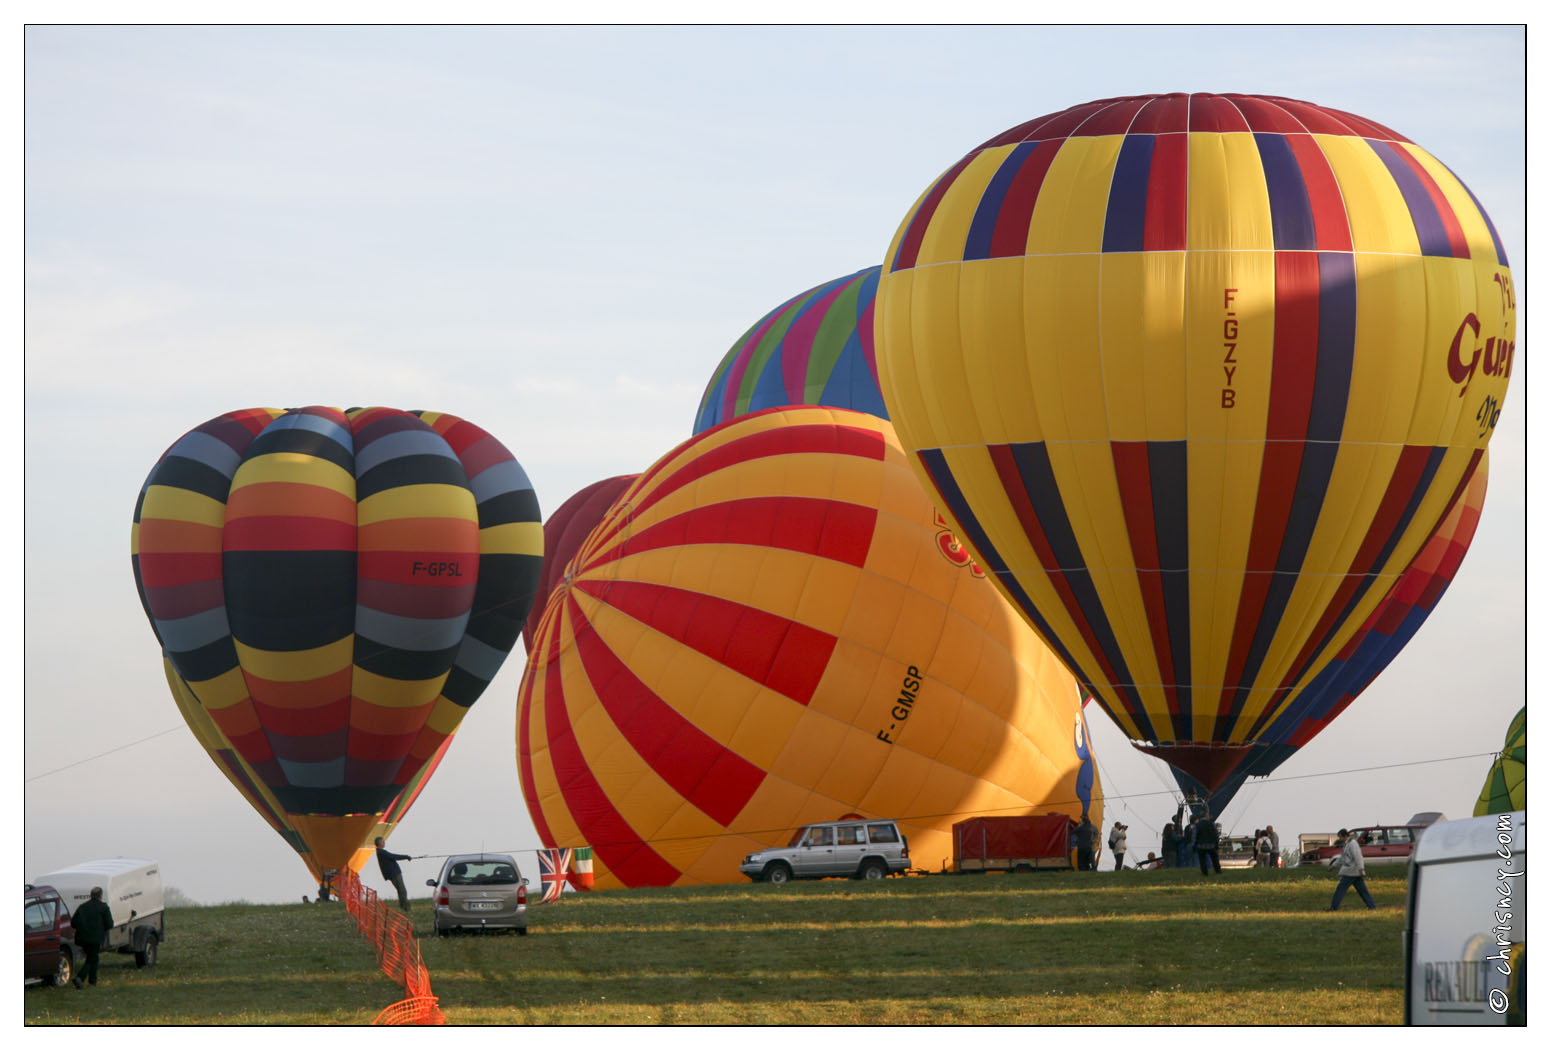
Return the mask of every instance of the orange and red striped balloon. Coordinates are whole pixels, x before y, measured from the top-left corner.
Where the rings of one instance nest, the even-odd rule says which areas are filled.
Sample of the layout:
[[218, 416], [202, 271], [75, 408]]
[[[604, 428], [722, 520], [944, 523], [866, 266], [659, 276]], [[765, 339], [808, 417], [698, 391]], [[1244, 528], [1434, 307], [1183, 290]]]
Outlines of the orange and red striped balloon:
[[839, 408], [794, 408], [759, 412], [705, 432], [666, 455], [632, 483], [586, 540], [545, 607], [519, 693], [518, 761], [524, 796], [542, 841], [593, 846], [599, 887], [734, 882], [742, 854], [786, 840], [797, 825], [853, 812], [901, 820], [917, 864], [934, 867], [951, 855], [950, 826], [965, 815], [1057, 811], [1101, 819], [1101, 792], [1076, 748], [1087, 743], [1076, 682], [987, 581], [940, 542], [945, 533], [885, 420]]

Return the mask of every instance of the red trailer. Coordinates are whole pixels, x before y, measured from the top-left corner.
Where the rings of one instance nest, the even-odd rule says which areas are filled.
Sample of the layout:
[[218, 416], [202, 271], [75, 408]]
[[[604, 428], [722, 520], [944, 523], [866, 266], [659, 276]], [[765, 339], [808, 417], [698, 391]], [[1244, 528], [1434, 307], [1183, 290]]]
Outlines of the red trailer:
[[1069, 833], [1077, 824], [1065, 815], [1052, 813], [1043, 815], [970, 818], [953, 824], [954, 870], [959, 873], [994, 871], [1027, 871], [1039, 869], [1072, 869], [1074, 865], [1069, 847]]

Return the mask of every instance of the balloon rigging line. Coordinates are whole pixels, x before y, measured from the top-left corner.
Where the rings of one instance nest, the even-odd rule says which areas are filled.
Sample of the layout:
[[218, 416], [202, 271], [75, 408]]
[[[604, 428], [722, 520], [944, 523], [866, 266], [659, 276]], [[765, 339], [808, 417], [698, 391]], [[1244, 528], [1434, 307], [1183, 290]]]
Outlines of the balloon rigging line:
[[169, 734], [179, 730], [187, 730], [187, 725], [178, 725], [132, 742], [126, 743], [96, 754], [36, 775], [24, 778], [24, 783], [28, 783], [81, 765]]

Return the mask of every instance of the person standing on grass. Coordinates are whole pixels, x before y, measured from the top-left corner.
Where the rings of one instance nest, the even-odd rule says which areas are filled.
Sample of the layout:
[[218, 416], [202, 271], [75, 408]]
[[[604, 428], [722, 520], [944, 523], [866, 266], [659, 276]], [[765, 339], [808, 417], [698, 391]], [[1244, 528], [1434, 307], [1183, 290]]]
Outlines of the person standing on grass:
[[1113, 825], [1108, 840], [1108, 844], [1115, 858], [1115, 871], [1121, 870], [1127, 847], [1127, 826], [1116, 820]]
[[376, 856], [383, 879], [389, 881], [397, 890], [400, 910], [408, 914], [410, 906], [401, 870], [397, 862], [412, 859], [411, 855], [399, 855], [386, 850], [384, 837], [375, 837]]
[[1325, 911], [1337, 911], [1348, 888], [1354, 885], [1369, 910], [1374, 910], [1376, 905], [1365, 883], [1365, 863], [1360, 842], [1346, 829], [1340, 829], [1337, 836], [1343, 843], [1341, 854], [1330, 861], [1330, 867], [1337, 867], [1340, 878], [1330, 904]]
[[1271, 841], [1267, 829], [1257, 830], [1257, 836], [1255, 845], [1257, 866], [1270, 868], [1274, 866]]
[[1209, 811], [1205, 811], [1195, 825], [1195, 845], [1202, 874], [1207, 875], [1221, 872], [1221, 866], [1218, 854], [1219, 850], [1219, 830]]
[[1161, 845], [1161, 867], [1168, 868], [1176, 867], [1178, 858], [1179, 833], [1172, 819], [1163, 826]]
[[1271, 851], [1272, 859], [1271, 863], [1273, 867], [1278, 867], [1281, 863], [1281, 859], [1279, 837], [1272, 826], [1267, 824], [1265, 831], [1270, 840]]
[[76, 944], [82, 947], [85, 957], [81, 971], [71, 980], [76, 988], [83, 988], [83, 978], [92, 986], [97, 985], [100, 951], [108, 933], [115, 925], [109, 906], [103, 900], [103, 889], [99, 886], [91, 889], [89, 899], [76, 910], [72, 918]]
[[1085, 812], [1076, 830], [1077, 870], [1082, 871], [1094, 870], [1095, 866], [1095, 859], [1098, 831], [1093, 825], [1087, 813]]

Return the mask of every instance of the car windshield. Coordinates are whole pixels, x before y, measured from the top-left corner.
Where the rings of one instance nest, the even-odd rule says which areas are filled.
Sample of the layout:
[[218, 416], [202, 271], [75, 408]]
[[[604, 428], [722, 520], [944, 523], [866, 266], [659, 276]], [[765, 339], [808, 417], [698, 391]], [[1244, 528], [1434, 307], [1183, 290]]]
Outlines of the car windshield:
[[517, 870], [511, 862], [491, 860], [456, 862], [448, 873], [447, 883], [453, 886], [514, 884], [518, 882]]

